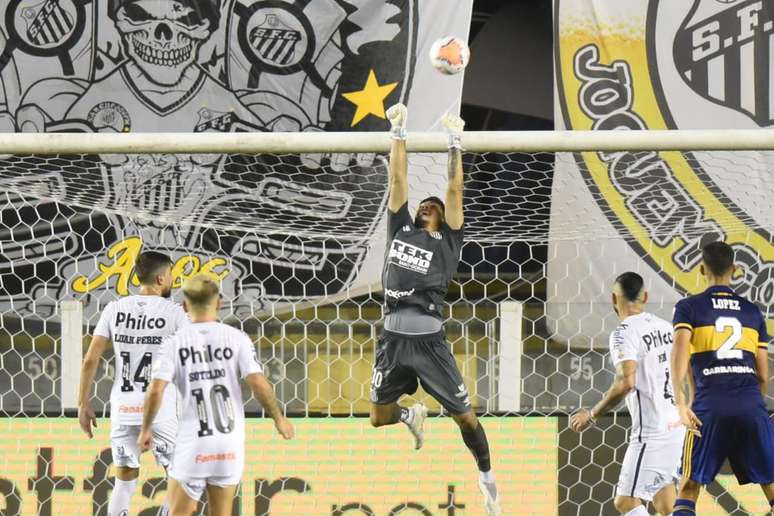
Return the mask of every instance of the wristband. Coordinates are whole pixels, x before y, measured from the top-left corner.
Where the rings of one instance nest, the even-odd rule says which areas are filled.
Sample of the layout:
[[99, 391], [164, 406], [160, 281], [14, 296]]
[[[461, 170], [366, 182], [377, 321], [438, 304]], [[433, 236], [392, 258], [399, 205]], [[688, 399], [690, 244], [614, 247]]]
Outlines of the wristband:
[[597, 423], [597, 421], [594, 417], [591, 409], [587, 409], [588, 414], [590, 423], [593, 425]]
[[463, 149], [461, 143], [461, 135], [457, 134], [450, 134], [448, 141], [448, 149], [456, 149], [462, 151]]

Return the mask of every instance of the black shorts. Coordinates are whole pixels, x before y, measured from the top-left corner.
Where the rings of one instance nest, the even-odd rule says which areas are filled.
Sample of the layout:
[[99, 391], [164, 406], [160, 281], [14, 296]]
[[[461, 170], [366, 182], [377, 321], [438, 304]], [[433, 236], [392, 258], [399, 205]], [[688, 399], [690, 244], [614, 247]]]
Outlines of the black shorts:
[[423, 389], [441, 404], [445, 410], [454, 415], [464, 414], [472, 409], [467, 389], [453, 356], [446, 342], [443, 332], [415, 337], [384, 331], [377, 340], [371, 386], [371, 401], [376, 404], [384, 405], [394, 403], [404, 394], [414, 394], [420, 382]]

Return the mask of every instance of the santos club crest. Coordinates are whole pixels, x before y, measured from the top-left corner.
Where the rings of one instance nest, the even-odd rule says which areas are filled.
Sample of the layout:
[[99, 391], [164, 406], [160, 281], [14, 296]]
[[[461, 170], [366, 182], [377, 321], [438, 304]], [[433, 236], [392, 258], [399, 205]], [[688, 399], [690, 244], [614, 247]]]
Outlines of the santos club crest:
[[695, 0], [693, 6], [681, 24], [674, 38], [674, 62], [683, 80], [698, 94], [711, 101], [746, 114], [760, 126], [774, 125], [774, 4], [769, 1], [751, 0], [743, 1]]

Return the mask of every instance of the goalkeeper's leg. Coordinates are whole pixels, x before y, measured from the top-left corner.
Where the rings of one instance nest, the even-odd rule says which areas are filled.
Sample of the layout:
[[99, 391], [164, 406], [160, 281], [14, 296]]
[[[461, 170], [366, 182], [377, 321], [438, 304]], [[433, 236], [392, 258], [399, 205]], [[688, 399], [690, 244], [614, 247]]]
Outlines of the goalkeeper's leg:
[[370, 397], [371, 401], [370, 418], [372, 426], [377, 427], [403, 422], [414, 437], [415, 449], [420, 449], [423, 444], [423, 424], [427, 414], [427, 408], [420, 403], [410, 407], [399, 406], [398, 401], [403, 394], [411, 394], [417, 390], [418, 382], [416, 375], [411, 369], [401, 364], [401, 348], [402, 340], [399, 336], [392, 334], [386, 334], [381, 336], [377, 342], [372, 376]]
[[412, 362], [425, 391], [432, 396], [450, 413], [460, 429], [464, 443], [473, 455], [479, 470], [479, 487], [485, 498], [486, 513], [490, 516], [501, 514], [499, 499], [491, 466], [489, 443], [485, 432], [472, 409], [469, 394], [459, 369], [443, 334], [435, 335], [426, 345], [413, 347]]

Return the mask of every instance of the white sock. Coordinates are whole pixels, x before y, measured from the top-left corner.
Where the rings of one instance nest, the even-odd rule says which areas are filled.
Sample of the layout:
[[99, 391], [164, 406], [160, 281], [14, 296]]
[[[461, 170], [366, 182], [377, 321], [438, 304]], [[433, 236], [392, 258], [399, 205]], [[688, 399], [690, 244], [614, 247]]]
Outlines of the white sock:
[[128, 481], [124, 481], [116, 478], [108, 506], [108, 516], [120, 516], [123, 514], [128, 514], [129, 508], [129, 503], [136, 486], [138, 479]]
[[649, 514], [645, 506], [643, 505], [639, 505], [639, 506], [626, 513], [624, 516], [649, 516]]
[[491, 470], [486, 472], [480, 471], [480, 479], [484, 482], [489, 483], [491, 483], [495, 482], [495, 478], [494, 474]]

